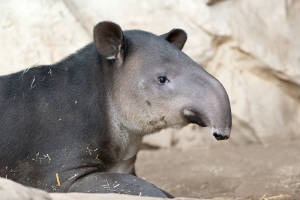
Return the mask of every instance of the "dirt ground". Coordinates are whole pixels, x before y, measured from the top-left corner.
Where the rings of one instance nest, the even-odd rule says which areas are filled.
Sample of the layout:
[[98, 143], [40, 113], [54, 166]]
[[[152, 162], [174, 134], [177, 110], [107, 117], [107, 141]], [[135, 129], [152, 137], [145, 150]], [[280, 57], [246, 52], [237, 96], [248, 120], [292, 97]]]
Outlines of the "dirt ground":
[[253, 144], [245, 146], [234, 145], [227, 142], [221, 142], [211, 148], [206, 148], [199, 146], [193, 146], [183, 150], [174, 148], [153, 150], [143, 150], [139, 152], [136, 167], [138, 176], [142, 177], [175, 196], [196, 197], [204, 198], [221, 197], [236, 197], [256, 199], [264, 199], [263, 197], [273, 197], [268, 199], [300, 199], [300, 140], [286, 141], [275, 140], [267, 145], [263, 145]]

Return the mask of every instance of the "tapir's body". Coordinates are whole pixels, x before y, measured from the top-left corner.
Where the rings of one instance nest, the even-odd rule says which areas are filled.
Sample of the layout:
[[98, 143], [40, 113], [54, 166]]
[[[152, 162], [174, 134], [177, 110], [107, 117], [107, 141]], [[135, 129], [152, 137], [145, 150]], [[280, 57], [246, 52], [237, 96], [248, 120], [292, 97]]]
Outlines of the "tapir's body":
[[[83, 172], [107, 171], [117, 162], [120, 150], [114, 143], [107, 126], [107, 116], [105, 110], [105, 95], [103, 71], [97, 66], [101, 61], [93, 44], [91, 44], [62, 62], [55, 65], [38, 67], [0, 78], [0, 94], [1, 101], [0, 105], [1, 115], [0, 129], [1, 137], [0, 144], [1, 148], [0, 155], [1, 176], [9, 178], [28, 185], [49, 190], [56, 189], [57, 182], [56, 177], [57, 172], [62, 185], [75, 179], [82, 175], [80, 169], [89, 168]], [[129, 169], [123, 173], [129, 173], [133, 169]]]
[[[108, 21], [97, 25], [94, 30], [94, 42], [60, 62], [53, 65], [35, 67], [13, 74], [0, 77], [0, 175], [24, 184], [50, 191], [82, 191], [82, 184], [98, 187], [99, 172], [134, 173], [134, 164], [140, 141], [143, 135], [168, 127], [185, 125], [190, 122], [205, 126], [211, 126], [217, 139], [228, 138], [231, 125], [231, 118], [230, 107], [227, 95], [221, 84], [180, 51], [186, 41], [185, 34], [177, 30], [160, 37], [146, 32], [138, 31], [128, 31], [122, 32], [118, 26]], [[185, 89], [185, 80], [188, 88], [195, 87], [193, 93]], [[206, 108], [211, 106], [211, 110]]]

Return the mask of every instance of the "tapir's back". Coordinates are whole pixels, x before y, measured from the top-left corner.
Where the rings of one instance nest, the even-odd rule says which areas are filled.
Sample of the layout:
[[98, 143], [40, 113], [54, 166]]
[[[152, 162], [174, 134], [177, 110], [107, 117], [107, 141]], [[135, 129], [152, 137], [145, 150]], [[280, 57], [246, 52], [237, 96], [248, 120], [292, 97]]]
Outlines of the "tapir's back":
[[[90, 158], [85, 158], [85, 154], [90, 155], [89, 150], [94, 150], [91, 154], [95, 160], [94, 153], [98, 153], [95, 146], [104, 143], [108, 145], [106, 136], [102, 134], [106, 132], [103, 91], [101, 83], [102, 76], [99, 68], [93, 63], [85, 63], [77, 58], [70, 57], [62, 62], [55, 65], [34, 67], [17, 73], [0, 77], [0, 145], [1, 149], [0, 154], [0, 176], [9, 178], [24, 184], [49, 190], [49, 182], [46, 177], [50, 176], [53, 178], [52, 172], [59, 170], [80, 167], [83, 162], [89, 162]], [[69, 173], [65, 171], [65, 176]], [[38, 180], [43, 180], [41, 184]], [[98, 151], [102, 150], [98, 147]]]

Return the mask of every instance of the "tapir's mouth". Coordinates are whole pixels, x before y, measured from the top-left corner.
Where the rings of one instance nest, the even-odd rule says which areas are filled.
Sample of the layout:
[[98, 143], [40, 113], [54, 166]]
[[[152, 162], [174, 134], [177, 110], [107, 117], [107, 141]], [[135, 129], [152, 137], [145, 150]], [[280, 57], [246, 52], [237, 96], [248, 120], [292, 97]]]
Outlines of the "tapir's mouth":
[[210, 124], [208, 124], [208, 120], [206, 120], [206, 118], [198, 112], [194, 110], [190, 109], [183, 109], [183, 112], [182, 113], [185, 119], [186, 120], [190, 123], [194, 123], [197, 124], [202, 127], [206, 127]]
[[230, 128], [216, 128], [210, 124], [209, 120], [202, 114], [198, 112], [191, 109], [183, 109], [183, 110], [182, 114], [186, 121], [187, 121], [190, 123], [194, 123], [202, 127], [205, 127], [210, 126], [211, 128], [211, 133], [216, 139], [217, 140], [225, 140], [229, 138], [230, 134]]

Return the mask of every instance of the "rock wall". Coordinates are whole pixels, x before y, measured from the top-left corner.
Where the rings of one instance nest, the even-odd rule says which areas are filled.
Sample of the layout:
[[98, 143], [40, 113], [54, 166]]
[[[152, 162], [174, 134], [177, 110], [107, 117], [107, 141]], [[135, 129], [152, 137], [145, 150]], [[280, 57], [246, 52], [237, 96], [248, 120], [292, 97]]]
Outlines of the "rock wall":
[[[207, 0], [203, 1], [195, 0], [168, 0], [164, 1], [130, 0], [126, 1], [114, 0], [91, 0], [87, 1], [73, 0], [33, 0], [11, 1], [0, 1], [0, 57], [1, 61], [0, 74], [7, 74], [33, 65], [54, 63], [92, 40], [92, 27], [101, 20], [111, 20], [120, 24], [123, 29], [142, 29], [159, 34], [164, 33], [175, 27], [180, 27], [186, 30], [189, 36], [184, 51], [218, 78], [224, 85], [230, 97], [233, 114], [233, 130], [231, 142], [236, 144], [265, 143], [272, 137], [284, 139], [292, 139], [299, 136], [300, 110], [300, 2], [296, 0], [267, 0], [245, 0], [241, 1], [229, 0]], [[214, 143], [213, 137], [209, 137], [208, 131], [193, 126], [189, 126], [180, 131], [172, 130], [148, 137], [144, 140], [150, 144], [166, 147], [173, 145], [184, 147], [194, 144], [201, 145]]]

